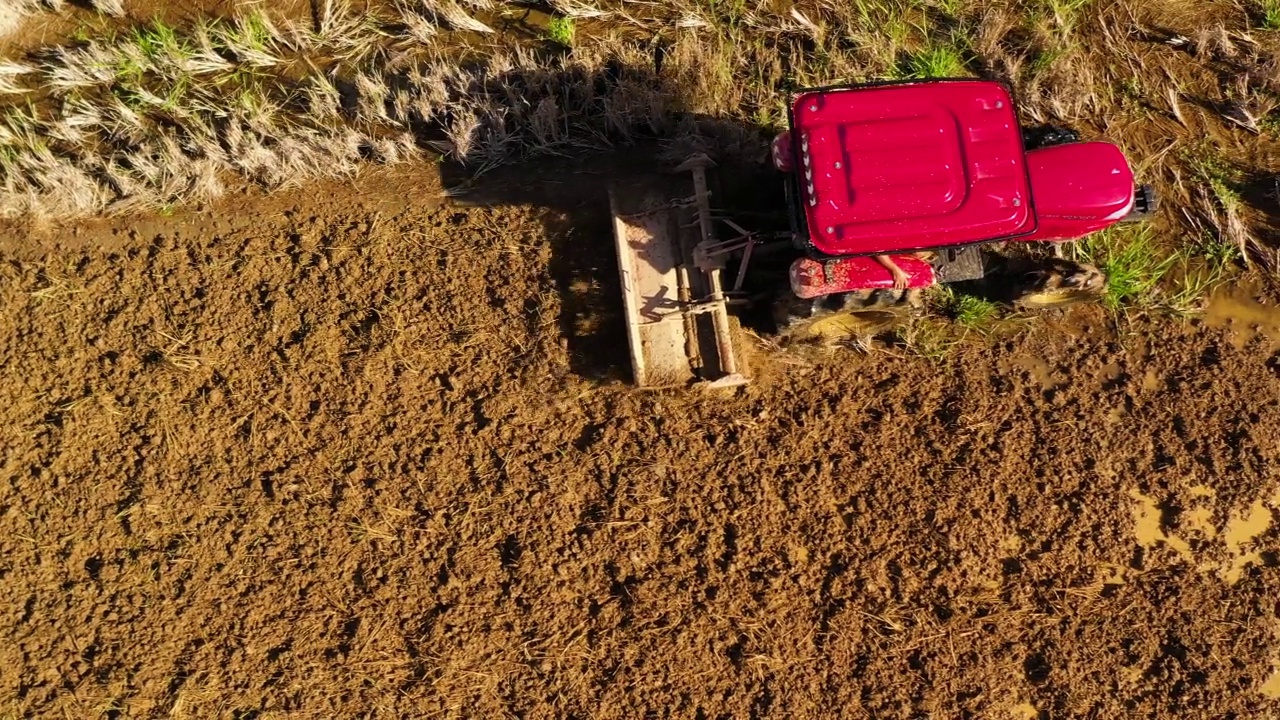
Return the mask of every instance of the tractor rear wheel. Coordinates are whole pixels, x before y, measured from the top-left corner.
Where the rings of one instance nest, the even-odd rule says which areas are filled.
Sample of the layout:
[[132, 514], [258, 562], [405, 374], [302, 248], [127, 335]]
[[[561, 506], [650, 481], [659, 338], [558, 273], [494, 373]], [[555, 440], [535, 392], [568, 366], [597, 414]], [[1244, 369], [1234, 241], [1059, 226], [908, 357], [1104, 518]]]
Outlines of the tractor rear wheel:
[[775, 319], [780, 337], [787, 343], [808, 343], [831, 344], [875, 336], [899, 324], [907, 317], [917, 298], [901, 291], [860, 291], [826, 296], [810, 300], [799, 299], [788, 291], [775, 307]]

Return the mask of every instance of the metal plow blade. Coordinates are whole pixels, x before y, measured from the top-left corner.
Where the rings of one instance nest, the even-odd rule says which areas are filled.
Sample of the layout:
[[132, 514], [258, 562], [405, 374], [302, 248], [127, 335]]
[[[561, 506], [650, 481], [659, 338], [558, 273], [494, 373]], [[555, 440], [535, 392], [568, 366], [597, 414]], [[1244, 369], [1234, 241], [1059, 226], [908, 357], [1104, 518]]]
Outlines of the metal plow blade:
[[701, 382], [717, 387], [730, 387], [748, 383], [735, 341], [721, 284], [719, 267], [699, 269], [694, 262], [694, 248], [712, 243], [704, 167], [693, 167], [693, 179], [686, 175], [650, 176], [615, 182], [609, 191], [632, 365], [636, 383], [643, 387], [669, 387]]

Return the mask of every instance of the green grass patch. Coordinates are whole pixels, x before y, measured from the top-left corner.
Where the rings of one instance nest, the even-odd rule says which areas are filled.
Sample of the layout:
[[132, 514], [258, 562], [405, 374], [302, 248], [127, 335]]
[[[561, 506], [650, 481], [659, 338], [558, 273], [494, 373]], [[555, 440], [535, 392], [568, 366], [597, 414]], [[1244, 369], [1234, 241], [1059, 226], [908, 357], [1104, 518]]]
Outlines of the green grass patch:
[[547, 24], [546, 33], [549, 40], [565, 47], [572, 47], [574, 42], [575, 34], [575, 26], [573, 18], [556, 16], [549, 19]]
[[142, 81], [147, 71], [146, 67], [140, 58], [120, 53], [112, 69], [116, 82], [130, 84], [135, 84]]
[[146, 58], [154, 63], [160, 62], [166, 59], [179, 59], [188, 55], [189, 51], [187, 43], [179, 37], [175, 29], [158, 21], [148, 25], [136, 28], [131, 32], [131, 38]]
[[1087, 237], [1075, 243], [1072, 250], [1076, 260], [1092, 264], [1100, 268], [1107, 276], [1108, 282], [1103, 304], [1114, 312], [1127, 307], [1151, 307], [1157, 304], [1157, 291], [1161, 282], [1182, 258], [1182, 254], [1160, 247], [1150, 226], [1146, 224], [1114, 227]]
[[1191, 316], [1203, 309], [1204, 301], [1219, 287], [1231, 278], [1241, 257], [1239, 246], [1207, 234], [1198, 242], [1173, 250], [1157, 243], [1152, 229], [1147, 224], [1115, 227], [1075, 242], [1072, 252], [1076, 260], [1096, 265], [1108, 275], [1108, 286], [1102, 302], [1109, 310], [1117, 312], [1132, 308], [1164, 311], [1180, 316]]
[[1047, 49], [1047, 50], [1037, 53], [1031, 63], [1031, 69], [1034, 74], [1039, 74], [1047, 71], [1052, 68], [1057, 61], [1065, 55], [1065, 51], [1058, 49]]
[[956, 296], [952, 309], [954, 319], [961, 326], [972, 329], [981, 329], [986, 327], [998, 317], [999, 307], [994, 303], [988, 300], [974, 296], [961, 294]]
[[1268, 30], [1280, 30], [1280, 0], [1258, 0], [1259, 11], [1261, 16], [1260, 20], [1262, 28]]
[[961, 292], [949, 285], [944, 285], [939, 290], [936, 300], [936, 307], [963, 328], [975, 330], [985, 330], [1000, 317], [1000, 306], [996, 303], [981, 297]]
[[1205, 236], [1202, 241], [1192, 246], [1192, 252], [1197, 256], [1214, 265], [1226, 267], [1241, 260], [1240, 249], [1237, 245], [1223, 241], [1213, 236]]
[[272, 29], [267, 18], [261, 11], [256, 10], [238, 21], [228, 34], [243, 46], [255, 50], [265, 52], [273, 38]]
[[1179, 265], [1170, 275], [1170, 280], [1163, 303], [1174, 314], [1185, 316], [1196, 314], [1203, 306], [1205, 299], [1232, 276], [1234, 267], [1241, 259], [1239, 246], [1207, 234], [1202, 241], [1181, 252]]
[[1187, 263], [1171, 274], [1169, 287], [1162, 300], [1162, 305], [1175, 315], [1187, 317], [1194, 315], [1203, 307], [1205, 299], [1211, 295], [1226, 279], [1228, 266], [1209, 262]]
[[966, 0], [933, 0], [931, 4], [948, 17], [953, 18], [958, 18], [966, 7]]
[[1241, 201], [1240, 194], [1236, 189], [1241, 179], [1241, 173], [1216, 153], [1213, 147], [1204, 147], [1184, 152], [1182, 158], [1200, 181], [1206, 183], [1223, 207], [1236, 207]]
[[899, 63], [896, 74], [903, 79], [920, 79], [965, 77], [970, 75], [962, 50], [953, 45], [938, 44], [930, 46], [916, 52], [906, 54]]

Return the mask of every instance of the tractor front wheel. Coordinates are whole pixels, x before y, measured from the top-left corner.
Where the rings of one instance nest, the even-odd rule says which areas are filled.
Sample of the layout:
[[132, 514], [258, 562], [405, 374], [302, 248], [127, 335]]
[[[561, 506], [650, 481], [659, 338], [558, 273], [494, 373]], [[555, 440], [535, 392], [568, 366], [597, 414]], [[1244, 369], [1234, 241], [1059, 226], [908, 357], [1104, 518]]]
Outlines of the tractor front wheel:
[[1017, 307], [1027, 309], [1043, 309], [1069, 306], [1078, 303], [1095, 301], [1105, 295], [1107, 288], [1107, 277], [1101, 270], [1090, 264], [1072, 262], [1064, 259], [1053, 259], [1042, 266], [1026, 272], [1014, 289], [1013, 304]]

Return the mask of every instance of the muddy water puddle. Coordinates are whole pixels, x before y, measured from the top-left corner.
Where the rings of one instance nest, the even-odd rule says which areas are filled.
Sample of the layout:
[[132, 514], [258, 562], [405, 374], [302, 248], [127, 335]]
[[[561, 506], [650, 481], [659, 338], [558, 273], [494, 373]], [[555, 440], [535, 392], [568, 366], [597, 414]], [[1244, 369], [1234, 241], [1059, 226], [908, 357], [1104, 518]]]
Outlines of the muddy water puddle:
[[1261, 694], [1269, 698], [1276, 699], [1280, 699], [1280, 669], [1277, 669], [1263, 684], [1260, 689]]
[[[1246, 508], [1230, 512], [1223, 525], [1216, 524], [1213, 509], [1201, 504], [1216, 499], [1216, 492], [1206, 486], [1195, 486], [1185, 499], [1176, 498], [1164, 503], [1135, 489], [1128, 492], [1133, 502], [1133, 538], [1142, 548], [1149, 550], [1163, 545], [1174, 551], [1180, 559], [1194, 566], [1201, 572], [1215, 572], [1229, 585], [1237, 584], [1248, 566], [1263, 563], [1264, 549], [1258, 542], [1272, 527], [1276, 508], [1280, 506], [1280, 488], [1267, 497], [1257, 499]], [[1169, 505], [1181, 505], [1176, 528], [1168, 527]], [[1217, 561], [1203, 557], [1207, 550], [1215, 547], [1225, 550], [1226, 559]]]
[[1218, 294], [1211, 299], [1207, 307], [1204, 317], [1205, 322], [1211, 327], [1233, 329], [1233, 345], [1239, 349], [1244, 347], [1260, 336], [1269, 339], [1272, 345], [1272, 350], [1280, 349], [1280, 305], [1272, 305], [1256, 300], [1247, 289], [1239, 288]]

